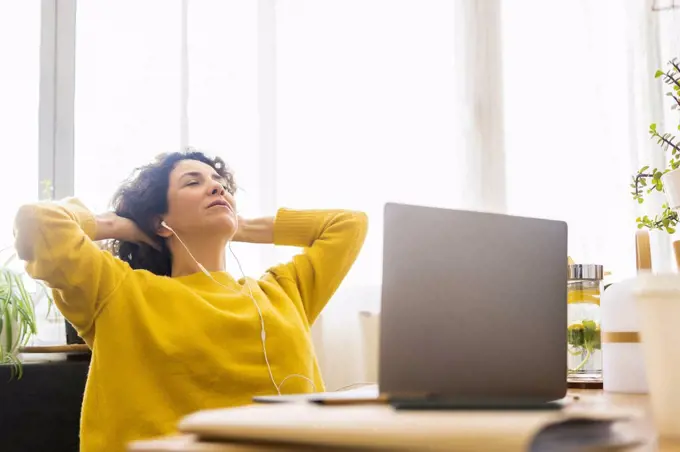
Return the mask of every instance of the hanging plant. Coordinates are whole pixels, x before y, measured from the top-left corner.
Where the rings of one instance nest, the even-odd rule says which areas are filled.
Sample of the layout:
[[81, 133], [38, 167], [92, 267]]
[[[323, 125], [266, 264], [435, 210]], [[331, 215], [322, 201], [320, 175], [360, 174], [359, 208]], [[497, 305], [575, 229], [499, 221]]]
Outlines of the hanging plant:
[[[642, 205], [646, 195], [655, 191], [666, 193], [667, 198], [672, 198], [662, 205], [662, 211], [651, 218], [647, 215], [636, 218], [638, 228], [643, 228], [664, 230], [670, 234], [675, 233], [679, 219], [676, 209], [678, 206], [673, 202], [670, 188], [674, 189], [680, 179], [680, 140], [670, 132], [660, 133], [655, 123], [650, 125], [649, 132], [651, 139], [655, 139], [663, 151], [668, 154], [668, 161], [665, 168], [655, 168], [651, 170], [649, 165], [642, 167], [633, 178], [631, 185], [633, 199]], [[671, 88], [665, 95], [672, 98], [673, 102], [671, 109], [676, 110], [680, 109], [680, 64], [676, 58], [668, 62], [669, 69], [665, 72], [659, 69], [654, 77], [660, 79]], [[680, 124], [676, 127], [680, 131]]]
[[18, 355], [22, 347], [27, 345], [30, 338], [38, 332], [35, 311], [35, 301], [42, 295], [46, 295], [48, 302], [48, 315], [54, 303], [50, 293], [42, 283], [36, 281], [35, 290], [32, 295], [25, 285], [26, 274], [11, 269], [10, 265], [17, 257], [13, 253], [0, 269], [0, 364], [9, 364], [11, 368], [11, 378], [16, 377], [21, 378], [23, 371], [22, 363]]

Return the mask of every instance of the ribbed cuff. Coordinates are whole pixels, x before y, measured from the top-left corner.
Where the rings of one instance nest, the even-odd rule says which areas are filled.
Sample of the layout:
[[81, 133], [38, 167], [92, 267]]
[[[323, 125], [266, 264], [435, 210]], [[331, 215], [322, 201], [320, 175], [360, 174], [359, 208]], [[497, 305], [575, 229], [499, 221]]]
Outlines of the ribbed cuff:
[[286, 246], [309, 247], [319, 236], [324, 224], [327, 220], [328, 212], [309, 210], [302, 211], [298, 210], [291, 210], [282, 208], [278, 210], [275, 218], [274, 227], [274, 244]]

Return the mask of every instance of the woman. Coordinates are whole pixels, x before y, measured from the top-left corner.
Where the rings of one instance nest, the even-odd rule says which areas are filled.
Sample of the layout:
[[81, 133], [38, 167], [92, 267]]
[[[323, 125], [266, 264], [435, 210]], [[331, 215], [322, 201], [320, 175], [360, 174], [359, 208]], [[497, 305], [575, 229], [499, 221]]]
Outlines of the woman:
[[[114, 196], [114, 212], [95, 216], [76, 200], [26, 205], [19, 210], [15, 225], [16, 247], [31, 276], [47, 282], [54, 289], [57, 306], [93, 351], [85, 394], [81, 424], [81, 451], [122, 450], [128, 441], [173, 433], [181, 416], [202, 409], [248, 404], [255, 395], [324, 391], [324, 387], [311, 343], [310, 327], [350, 269], [364, 241], [368, 219], [361, 213], [337, 210], [300, 211], [280, 209], [274, 218], [242, 219], [236, 215], [234, 178], [221, 159], [212, 159], [197, 151], [167, 154], [139, 170]], [[293, 261], [270, 268], [260, 279], [235, 279], [225, 271], [225, 246], [231, 241], [306, 247]], [[102, 250], [94, 241], [113, 240], [112, 253]]]

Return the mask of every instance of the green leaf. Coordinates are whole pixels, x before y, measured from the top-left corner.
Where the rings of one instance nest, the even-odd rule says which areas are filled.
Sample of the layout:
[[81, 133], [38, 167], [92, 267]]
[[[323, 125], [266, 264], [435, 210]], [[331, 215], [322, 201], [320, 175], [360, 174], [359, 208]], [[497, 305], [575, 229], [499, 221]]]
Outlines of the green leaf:
[[589, 320], [583, 320], [582, 323], [584, 325], [585, 329], [588, 329], [595, 330], [597, 326], [595, 321]]
[[650, 126], [650, 130], [652, 131], [656, 131], [657, 124], [656, 123], [652, 123]]
[[[649, 165], [642, 167], [639, 172], [639, 173], [643, 173], [649, 169]], [[679, 128], [680, 130], [680, 125]]]
[[657, 70], [654, 76], [656, 78], [658, 78], [664, 75], [664, 72], [660, 70]]
[[644, 201], [643, 198], [638, 198], [638, 202], [639, 204], [643, 204]]
[[671, 227], [668, 227], [666, 228], [668, 233], [670, 234], [674, 234], [675, 233], [675, 229]]

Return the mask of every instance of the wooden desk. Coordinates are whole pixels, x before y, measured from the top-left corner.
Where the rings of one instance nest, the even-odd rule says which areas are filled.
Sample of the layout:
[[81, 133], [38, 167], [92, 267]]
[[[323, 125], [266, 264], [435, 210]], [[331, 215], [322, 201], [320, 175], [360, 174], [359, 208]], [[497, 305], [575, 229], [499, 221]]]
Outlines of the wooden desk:
[[[395, 419], [394, 413], [388, 406], [372, 405], [361, 409], [349, 407], [317, 407], [308, 405], [288, 406], [291, 414], [286, 421], [288, 426], [294, 425], [296, 431], [280, 427], [276, 432], [277, 438], [287, 438], [292, 441], [310, 436], [325, 437], [333, 447], [314, 445], [283, 445], [228, 441], [202, 442], [192, 435], [184, 435], [151, 441], [138, 442], [130, 446], [130, 452], [167, 452], [174, 451], [197, 452], [249, 452], [256, 451], [281, 452], [315, 450], [341, 451], [346, 450], [369, 450], [345, 445], [343, 437], [349, 438], [347, 426], [334, 432], [325, 427], [325, 431], [320, 433], [319, 426], [310, 421], [310, 414], [315, 410], [344, 410], [332, 413], [360, 413], [364, 416], [368, 413], [380, 419], [377, 428], [365, 429], [366, 435], [372, 437], [371, 450], [447, 450], [442, 441], [447, 429], [444, 425], [460, 425], [467, 413], [455, 412], [425, 412], [409, 414], [417, 422], [409, 427], [391, 424], [390, 418]], [[680, 452], [680, 442], [657, 440], [649, 413], [648, 398], [644, 395], [627, 395], [606, 393], [600, 390], [571, 390], [568, 396], [574, 400], [567, 410], [575, 409], [593, 413], [619, 411], [630, 414], [631, 419], [616, 424], [615, 430], [627, 439], [637, 439], [636, 445], [627, 440], [622, 442], [626, 447], [610, 447], [605, 450], [628, 450], [636, 452]], [[480, 424], [479, 420], [469, 428], [463, 427], [467, 436], [456, 450], [479, 450], [480, 444], [475, 439], [485, 438], [484, 449], [488, 449], [490, 444], [501, 446], [503, 451], [527, 450], [527, 444], [541, 426], [527, 413], [512, 412], [499, 417], [497, 413], [489, 413], [489, 422]], [[397, 432], [403, 435], [406, 429], [409, 443], [395, 443], [393, 435]], [[362, 435], [362, 424], [351, 427], [355, 440], [357, 433]], [[501, 443], [488, 442], [493, 433], [500, 439]], [[306, 413], [298, 418], [304, 420], [295, 426], [295, 416]], [[278, 405], [279, 414], [285, 409], [285, 405]], [[264, 427], [267, 421], [263, 420], [258, 427]]]

